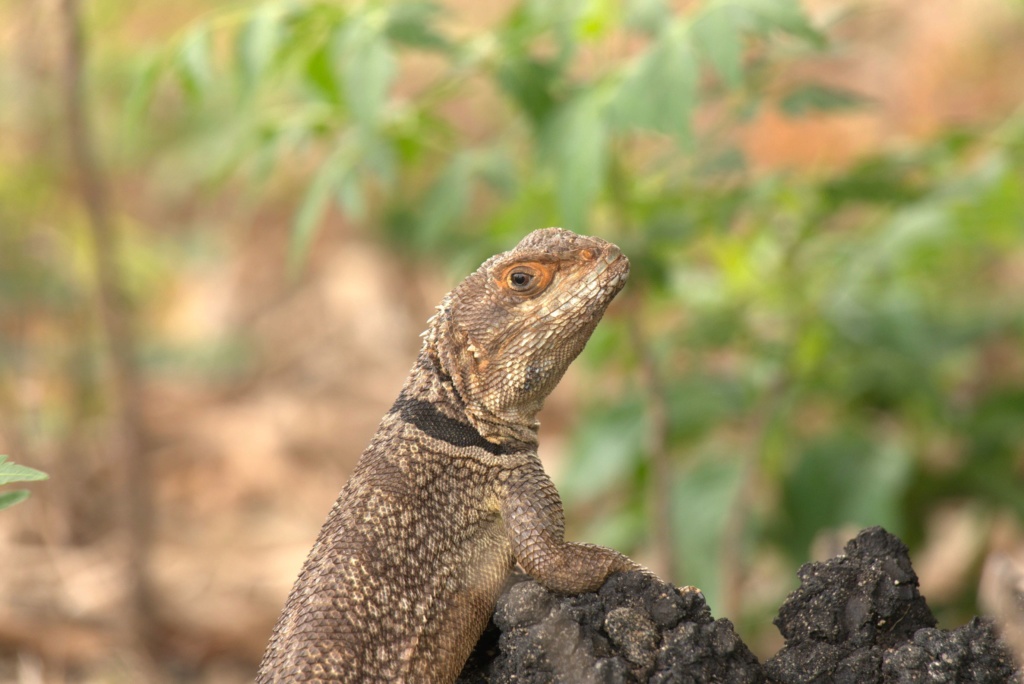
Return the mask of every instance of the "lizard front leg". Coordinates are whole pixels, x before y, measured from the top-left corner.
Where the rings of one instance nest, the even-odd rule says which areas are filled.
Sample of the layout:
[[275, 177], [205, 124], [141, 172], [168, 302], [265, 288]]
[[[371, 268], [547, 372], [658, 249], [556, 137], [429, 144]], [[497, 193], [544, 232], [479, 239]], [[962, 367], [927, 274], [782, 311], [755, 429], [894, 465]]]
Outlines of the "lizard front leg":
[[622, 554], [608, 548], [591, 544], [572, 543], [564, 541], [564, 516], [560, 497], [553, 483], [540, 466], [539, 461], [517, 469], [510, 480], [502, 506], [502, 518], [509, 536], [513, 555], [526, 572], [542, 585], [553, 591], [568, 593], [582, 593], [598, 589], [612, 572], [633, 570], [648, 571]]

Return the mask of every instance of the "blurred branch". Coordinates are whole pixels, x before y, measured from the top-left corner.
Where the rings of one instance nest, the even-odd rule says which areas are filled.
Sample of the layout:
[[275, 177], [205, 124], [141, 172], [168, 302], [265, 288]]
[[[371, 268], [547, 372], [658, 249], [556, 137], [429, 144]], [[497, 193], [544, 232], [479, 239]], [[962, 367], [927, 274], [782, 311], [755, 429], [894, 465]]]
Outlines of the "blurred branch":
[[[671, 503], [673, 475], [668, 445], [669, 432], [668, 399], [654, 353], [643, 332], [640, 301], [636, 301], [628, 309], [629, 313], [626, 318], [627, 328], [639, 361], [650, 424], [647, 446], [650, 452], [653, 477], [652, 495], [653, 499], [652, 516], [657, 564], [656, 573], [671, 584], [678, 579], [676, 537], [673, 531], [673, 520]], [[641, 300], [643, 295], [637, 295], [636, 299]]]
[[764, 460], [788, 386], [788, 379], [781, 375], [769, 387], [752, 413], [755, 422], [752, 428], [761, 438], [760, 449], [743, 450], [742, 459], [742, 471], [736, 495], [729, 509], [722, 534], [721, 557], [722, 596], [724, 601], [722, 614], [737, 619], [743, 615], [745, 600], [744, 592], [749, 574], [749, 563], [744, 553], [747, 532], [753, 504], [759, 488], [759, 479], [762, 475], [761, 465]]
[[107, 179], [98, 160], [89, 119], [84, 70], [86, 52], [77, 0], [61, 0], [61, 19], [64, 38], [63, 96], [66, 112], [71, 159], [87, 214], [92, 241], [99, 316], [105, 337], [111, 373], [111, 393], [114, 404], [114, 417], [123, 473], [122, 527], [127, 537], [127, 574], [130, 586], [125, 628], [146, 645], [153, 623], [153, 607], [147, 571], [153, 517], [152, 502], [151, 465], [147, 451], [142, 409], [143, 393], [134, 354], [136, 348], [128, 303], [118, 269], [118, 235], [111, 216], [111, 202]]

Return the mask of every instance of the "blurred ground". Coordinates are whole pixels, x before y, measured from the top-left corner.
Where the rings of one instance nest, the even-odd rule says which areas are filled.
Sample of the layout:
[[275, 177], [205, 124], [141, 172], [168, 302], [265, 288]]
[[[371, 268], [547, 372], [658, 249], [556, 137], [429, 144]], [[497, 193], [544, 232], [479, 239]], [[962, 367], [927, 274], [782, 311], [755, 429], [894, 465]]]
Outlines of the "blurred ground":
[[[338, 490], [403, 381], [431, 308], [451, 284], [444, 265], [406, 263], [382, 251], [370, 234], [332, 219], [316, 245], [310, 267], [296, 282], [286, 277], [284, 260], [289, 198], [253, 213], [234, 206], [238, 197], [194, 196], [158, 173], [141, 175], [115, 171], [114, 197], [127, 222], [162, 235], [169, 243], [199, 226], [217, 227], [217, 237], [197, 249], [207, 253], [170, 274], [142, 318], [147, 353], [157, 359], [143, 384], [156, 471], [156, 534], [150, 571], [156, 592], [162, 650], [156, 654], [157, 669], [171, 682], [249, 682], [283, 600]], [[24, 365], [22, 355], [3, 360], [0, 389], [0, 453], [51, 473], [51, 481], [35, 484], [30, 501], [0, 513], [0, 682], [139, 682], [156, 675], [118, 626], [125, 593], [123, 542], [115, 530], [111, 426], [93, 397], [73, 395], [76, 346], [97, 343], [79, 327], [30, 311], [0, 312], [0, 330], [12, 347], [37, 345], [53, 350], [44, 364]], [[854, 114], [794, 120], [764, 113], [744, 132], [746, 146], [759, 168], [836, 166], [866, 152], [906, 144], [949, 124], [997, 120], [1024, 101], [1024, 32], [1008, 6], [996, 0], [817, 2], [809, 7], [823, 22], [841, 11], [855, 14], [841, 24], [839, 56], [804, 68], [874, 99], [877, 106]], [[0, 166], [4, 173], [32, 173], [33, 165], [60, 158], [59, 114], [48, 86], [55, 78], [54, 40], [47, 26], [55, 4], [25, 0], [0, 6], [0, 55], [7, 62], [0, 91]], [[97, 39], [127, 46], [158, 40], [213, 3], [109, 3], [96, 23], [111, 30]], [[926, 597], [967, 576], [957, 558], [975, 558], [970, 510], [951, 510], [917, 563]], [[545, 458], [557, 473], [559, 441], [577, 399], [570, 374], [544, 415]], [[24, 230], [42, 251], [50, 248], [61, 214], [42, 215], [38, 226], [0, 226], [0, 230]], [[1006, 520], [997, 542], [1006, 559], [1022, 558], [1020, 526]], [[193, 350], [199, 370], [181, 372], [182, 360], [160, 363], [160, 353], [170, 348]], [[67, 173], [55, 175], [71, 191]], [[778, 645], [765, 641], [763, 656]]]

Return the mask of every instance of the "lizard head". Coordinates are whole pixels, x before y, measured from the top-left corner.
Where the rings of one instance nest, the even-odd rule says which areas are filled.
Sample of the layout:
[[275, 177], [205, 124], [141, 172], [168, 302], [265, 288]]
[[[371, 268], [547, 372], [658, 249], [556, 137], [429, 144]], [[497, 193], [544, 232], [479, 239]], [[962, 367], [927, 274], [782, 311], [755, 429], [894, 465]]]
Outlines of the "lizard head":
[[581, 352], [610, 302], [626, 283], [630, 264], [617, 246], [598, 238], [583, 236], [557, 227], [530, 232], [513, 250], [492, 257], [445, 297], [427, 332], [424, 351], [436, 354], [437, 361], [465, 406], [467, 416], [485, 437], [500, 439], [509, 431], [536, 430], [536, 414], [575, 357]]

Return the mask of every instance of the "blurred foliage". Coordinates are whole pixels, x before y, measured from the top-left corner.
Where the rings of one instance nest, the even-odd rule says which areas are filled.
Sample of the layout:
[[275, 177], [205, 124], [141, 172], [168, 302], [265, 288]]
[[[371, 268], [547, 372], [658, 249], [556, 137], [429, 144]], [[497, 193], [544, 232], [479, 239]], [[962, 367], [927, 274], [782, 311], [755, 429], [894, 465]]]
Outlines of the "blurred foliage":
[[571, 509], [594, 512], [582, 536], [627, 550], [643, 546], [658, 510], [653, 460], [670, 459], [669, 506], [682, 582], [702, 586], [714, 607], [727, 591], [725, 563], [738, 561], [748, 567], [775, 552], [803, 562], [816, 535], [840, 525], [883, 525], [915, 545], [931, 510], [970, 497], [985, 511], [1024, 514], [1020, 485], [1024, 442], [1024, 316], [1020, 296], [1024, 227], [1024, 113], [991, 129], [947, 130], [928, 142], [875, 156], [831, 173], [753, 173], [736, 141], [737, 129], [767, 107], [793, 117], [871, 105], [858, 95], [809, 81], [780, 86], [778, 76], [794, 61], [828, 53], [828, 41], [792, 0], [708, 0], [679, 13], [660, 0], [521, 1], [489, 28], [467, 33], [439, 6], [421, 2], [283, 2], [233, 8], [199, 20], [145, 65], [132, 101], [137, 117], [152, 100], [172, 101], [182, 115], [221, 112], [220, 142], [208, 149], [223, 178], [242, 168], [266, 179], [284, 170], [309, 178], [291, 230], [291, 261], [300, 266], [326, 211], [336, 206], [349, 220], [373, 227], [402, 254], [446, 260], [461, 274], [534, 227], [558, 225], [615, 239], [634, 262], [626, 308], [598, 329], [585, 357], [589, 403], [559, 485]]
[[[721, 103], [732, 123], [752, 114], [779, 42], [792, 52], [822, 47], [825, 39], [808, 24], [795, 1], [710, 2], [690, 14], [676, 15], [660, 2], [521, 2], [493, 28], [456, 39], [440, 6], [421, 2], [283, 2], [220, 13], [194, 25], [144, 67], [133, 102], [141, 108], [168, 77], [175, 79], [193, 107], [228, 106], [234, 115], [221, 161], [232, 170], [240, 165], [262, 173], [299, 161], [312, 147], [315, 169], [293, 227], [292, 259], [303, 257], [326, 207], [335, 200], [349, 218], [381, 226], [394, 245], [419, 253], [466, 252], [462, 237], [473, 237], [472, 259], [482, 258], [521, 233], [524, 225], [583, 225], [604, 213], [602, 224], [640, 221], [694, 181], [696, 175], [727, 175], [739, 165], [735, 151], [716, 138], [695, 145], [690, 118], [701, 99], [701, 69], [708, 64], [720, 77], [705, 97]], [[642, 50], [608, 61], [597, 56], [624, 33], [644, 42]], [[472, 108], [458, 107], [482, 92], [494, 97], [478, 121]], [[805, 108], [837, 106], [839, 93], [831, 97], [799, 98]], [[757, 48], [749, 64], [742, 63], [747, 43]], [[402, 66], [416, 83], [397, 82]]]
[[[9, 462], [6, 455], [0, 455], [0, 486], [12, 483], [44, 480], [48, 478], [47, 474], [35, 469]], [[0, 509], [6, 508], [27, 499], [30, 494], [28, 490], [20, 490], [0, 492]]]

